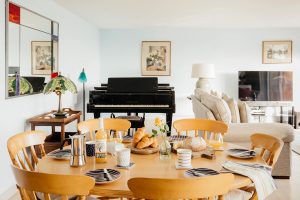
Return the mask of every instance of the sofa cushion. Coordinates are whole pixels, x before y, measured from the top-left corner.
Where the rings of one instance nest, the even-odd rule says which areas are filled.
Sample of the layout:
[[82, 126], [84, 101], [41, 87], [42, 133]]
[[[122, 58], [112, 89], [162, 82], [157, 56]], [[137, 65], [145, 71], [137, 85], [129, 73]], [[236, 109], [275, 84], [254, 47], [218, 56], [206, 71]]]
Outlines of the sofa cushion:
[[231, 122], [234, 123], [240, 123], [240, 114], [237, 102], [232, 98], [231, 98], [226, 95], [224, 95], [223, 98], [227, 104], [230, 110], [231, 114]]
[[222, 121], [226, 123], [230, 123], [231, 121], [231, 115], [230, 110], [226, 102], [222, 99], [213, 95], [211, 95], [205, 92], [201, 93], [200, 94], [200, 99], [202, 104], [203, 104], [213, 113], [216, 120]]
[[250, 121], [251, 112], [250, 108], [246, 103], [242, 101], [238, 101], [238, 106], [240, 117], [240, 122], [243, 123], [249, 123]]
[[261, 133], [268, 134], [274, 136], [283, 140], [283, 142], [292, 142], [294, 139], [294, 130], [292, 126], [288, 124], [276, 123], [230, 123], [229, 126], [228, 132], [226, 133], [224, 137], [224, 141], [237, 143], [238, 142], [249, 142], [250, 144], [250, 136], [255, 133]]
[[191, 97], [192, 101], [193, 113], [194, 111], [195, 118], [201, 118], [206, 119], [215, 120], [215, 118], [212, 112], [205, 106], [204, 106], [196, 96], [192, 95]]

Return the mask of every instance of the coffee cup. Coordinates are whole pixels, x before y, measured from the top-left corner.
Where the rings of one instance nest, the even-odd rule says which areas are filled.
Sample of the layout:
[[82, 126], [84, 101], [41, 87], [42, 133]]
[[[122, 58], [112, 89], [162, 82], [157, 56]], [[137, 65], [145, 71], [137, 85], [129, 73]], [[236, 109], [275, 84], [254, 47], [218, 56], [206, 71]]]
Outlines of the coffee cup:
[[117, 165], [121, 167], [126, 167], [130, 166], [130, 154], [131, 150], [127, 148], [122, 148], [124, 149], [118, 149], [116, 152], [117, 161]]
[[86, 143], [86, 154], [88, 157], [92, 157], [95, 156], [95, 141], [89, 141], [87, 142]]

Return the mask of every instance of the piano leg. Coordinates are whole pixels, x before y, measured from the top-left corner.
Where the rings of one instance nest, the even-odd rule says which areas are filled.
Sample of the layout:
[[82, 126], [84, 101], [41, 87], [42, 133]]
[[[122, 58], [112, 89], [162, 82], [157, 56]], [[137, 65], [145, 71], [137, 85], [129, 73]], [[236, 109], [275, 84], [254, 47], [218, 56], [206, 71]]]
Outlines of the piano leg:
[[170, 131], [167, 135], [168, 136], [172, 135], [171, 134], [172, 126], [172, 117], [173, 113], [166, 113], [166, 123], [168, 124]]
[[94, 117], [95, 119], [100, 118], [101, 115], [100, 112], [94, 112]]

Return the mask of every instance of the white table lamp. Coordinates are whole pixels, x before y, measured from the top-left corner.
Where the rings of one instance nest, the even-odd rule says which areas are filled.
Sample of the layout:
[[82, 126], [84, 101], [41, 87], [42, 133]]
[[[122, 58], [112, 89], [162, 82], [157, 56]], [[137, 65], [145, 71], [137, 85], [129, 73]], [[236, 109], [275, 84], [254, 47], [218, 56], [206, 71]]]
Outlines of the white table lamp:
[[210, 78], [211, 79], [215, 78], [215, 74], [214, 65], [212, 64], [196, 63], [198, 64], [193, 64], [192, 69], [192, 78], [199, 78], [197, 82], [196, 83], [196, 88], [199, 88], [207, 92], [209, 92], [211, 88], [210, 82]]

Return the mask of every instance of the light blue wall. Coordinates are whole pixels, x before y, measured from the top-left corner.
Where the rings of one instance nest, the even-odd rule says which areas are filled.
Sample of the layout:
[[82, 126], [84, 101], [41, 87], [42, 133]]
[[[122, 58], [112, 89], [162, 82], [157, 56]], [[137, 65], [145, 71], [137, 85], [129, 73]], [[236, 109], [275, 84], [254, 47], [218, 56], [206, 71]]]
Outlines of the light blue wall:
[[[141, 41], [145, 41], [168, 40], [172, 42], [172, 53], [171, 57], [172, 67], [172, 75], [169, 77], [160, 77], [160, 82], [168, 82], [175, 86], [176, 90], [178, 113], [183, 114], [191, 111], [191, 107], [187, 105], [190, 102], [184, 100], [186, 96], [192, 94], [196, 80], [191, 78], [191, 67], [193, 63], [201, 61], [207, 63], [211, 63], [215, 64], [217, 78], [213, 80], [213, 87], [221, 92], [225, 92], [237, 99], [237, 72], [240, 70], [294, 70], [294, 86], [299, 85], [300, 70], [299, 66], [300, 60], [300, 29], [201, 29], [164, 29], [158, 28], [156, 29], [104, 30], [101, 30], [100, 43], [101, 41], [101, 81], [106, 82], [108, 77], [117, 76], [141, 76]], [[262, 64], [262, 40], [293, 40], [293, 63], [284, 65], [279, 64], [273, 65]], [[300, 97], [295, 90], [294, 95], [295, 104], [300, 108]]]

